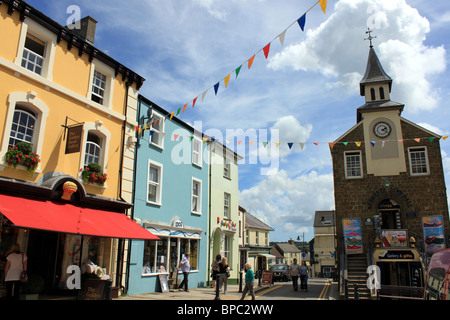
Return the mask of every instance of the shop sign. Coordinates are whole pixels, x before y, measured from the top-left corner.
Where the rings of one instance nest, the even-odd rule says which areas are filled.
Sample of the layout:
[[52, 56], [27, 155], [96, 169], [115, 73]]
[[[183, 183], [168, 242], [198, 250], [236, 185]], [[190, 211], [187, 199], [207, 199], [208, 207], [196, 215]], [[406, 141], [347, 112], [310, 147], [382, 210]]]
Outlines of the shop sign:
[[383, 250], [378, 252], [378, 259], [395, 260], [411, 260], [415, 258], [414, 253], [410, 250]]
[[273, 272], [269, 270], [263, 270], [262, 277], [261, 281], [262, 285], [271, 285], [273, 281], [272, 282], [273, 276]]
[[160, 274], [159, 276], [160, 286], [163, 293], [166, 293], [170, 291], [167, 279], [167, 275], [165, 274]]
[[361, 230], [361, 223], [360, 219], [343, 219], [343, 229], [344, 235], [345, 249], [347, 254], [358, 254], [363, 253], [362, 235]]
[[432, 254], [440, 250], [445, 249], [445, 238], [443, 226], [443, 221], [442, 216], [430, 216], [428, 217], [423, 217], [423, 230], [425, 241], [425, 249], [428, 254]]
[[66, 147], [65, 154], [68, 154], [80, 152], [81, 144], [82, 137], [83, 125], [76, 125], [78, 126], [73, 126], [68, 128], [68, 134], [66, 143]]
[[381, 230], [381, 240], [383, 247], [406, 247], [408, 246], [407, 237], [407, 231], [402, 229], [398, 230], [388, 230], [384, 229], [386, 230]]
[[102, 280], [92, 279], [87, 279], [83, 288], [80, 294], [80, 299], [83, 300], [104, 300], [104, 294], [106, 281]]

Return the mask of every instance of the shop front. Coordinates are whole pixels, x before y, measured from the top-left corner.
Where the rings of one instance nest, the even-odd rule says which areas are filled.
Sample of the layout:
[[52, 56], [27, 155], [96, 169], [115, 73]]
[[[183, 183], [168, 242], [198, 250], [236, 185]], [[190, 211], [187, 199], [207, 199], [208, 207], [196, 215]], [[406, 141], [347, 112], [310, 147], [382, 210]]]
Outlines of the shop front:
[[[21, 247], [21, 251], [26, 253], [28, 260], [29, 287], [35, 286], [34, 290], [45, 296], [70, 296], [85, 299], [105, 299], [107, 287], [121, 283], [123, 248], [124, 239], [135, 239], [158, 240], [158, 238], [126, 216], [125, 211], [132, 206], [125, 202], [90, 195], [86, 194], [82, 185], [74, 178], [63, 176], [48, 182], [44, 185], [38, 186], [5, 179], [0, 180], [0, 272], [3, 276], [6, 258], [13, 243], [18, 243]], [[85, 287], [89, 281], [91, 287], [97, 287], [94, 291], [86, 294]], [[69, 184], [72, 190], [68, 195], [64, 194]], [[98, 281], [94, 286], [93, 280]], [[4, 289], [0, 293], [4, 295]]]

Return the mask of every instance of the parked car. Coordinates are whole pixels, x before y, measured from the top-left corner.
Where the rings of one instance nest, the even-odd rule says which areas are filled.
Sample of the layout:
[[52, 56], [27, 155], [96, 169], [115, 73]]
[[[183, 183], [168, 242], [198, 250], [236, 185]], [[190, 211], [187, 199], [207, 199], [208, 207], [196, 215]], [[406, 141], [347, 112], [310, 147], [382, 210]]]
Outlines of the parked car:
[[291, 279], [291, 277], [289, 271], [289, 267], [288, 265], [280, 264], [279, 265], [275, 265], [271, 267], [271, 269], [273, 272], [273, 281], [281, 281], [279, 280], [286, 281], [290, 281]]
[[427, 280], [425, 288], [425, 294], [424, 296], [425, 300], [450, 300], [450, 249], [444, 249], [433, 254], [430, 261], [427, 273]]

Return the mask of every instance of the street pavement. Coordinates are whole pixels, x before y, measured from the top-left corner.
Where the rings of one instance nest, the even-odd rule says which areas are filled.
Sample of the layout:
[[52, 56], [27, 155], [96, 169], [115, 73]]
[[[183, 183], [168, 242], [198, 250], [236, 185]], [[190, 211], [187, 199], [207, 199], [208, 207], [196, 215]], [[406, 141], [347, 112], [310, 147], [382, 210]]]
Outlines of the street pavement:
[[[121, 296], [112, 300], [124, 300], [122, 301], [131, 300], [215, 300], [216, 296], [215, 288], [206, 287], [204, 288], [189, 288], [189, 292], [174, 290], [166, 293], [158, 292]], [[310, 278], [309, 282], [323, 285], [323, 289], [320, 293], [320, 295], [311, 296], [307, 299], [322, 300], [339, 300], [339, 295], [337, 283], [333, 282], [329, 279], [317, 278]], [[239, 300], [243, 294], [239, 292], [239, 285], [230, 285], [229, 283], [227, 293], [220, 292], [219, 296], [220, 300]], [[255, 289], [256, 301], [260, 297], [269, 292], [275, 290], [280, 286], [285, 284], [275, 282], [273, 286], [258, 286], [255, 280]], [[244, 300], [249, 300], [252, 298], [247, 294]]]

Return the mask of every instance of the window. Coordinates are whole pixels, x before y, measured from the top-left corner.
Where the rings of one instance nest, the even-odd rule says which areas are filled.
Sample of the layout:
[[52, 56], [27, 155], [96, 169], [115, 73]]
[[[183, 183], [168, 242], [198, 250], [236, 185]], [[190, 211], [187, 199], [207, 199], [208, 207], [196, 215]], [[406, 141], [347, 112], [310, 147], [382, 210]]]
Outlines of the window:
[[198, 138], [194, 138], [192, 141], [192, 163], [196, 165], [201, 167], [202, 163], [202, 142]]
[[147, 198], [147, 202], [155, 204], [161, 205], [162, 178], [162, 165], [156, 163], [149, 160], [148, 171], [148, 179]]
[[417, 148], [408, 148], [410, 167], [410, 171], [411, 175], [425, 175], [429, 174], [429, 168], [427, 155], [427, 151], [425, 147], [421, 147]]
[[224, 159], [224, 177], [231, 179], [229, 178], [231, 178], [230, 171], [230, 164], [227, 160], [225, 156]]
[[14, 146], [20, 142], [26, 142], [32, 144], [34, 130], [36, 122], [36, 114], [22, 107], [17, 106], [14, 112], [13, 122], [12, 123], [9, 144], [9, 146]]
[[375, 100], [376, 98], [375, 93], [375, 89], [373, 88], [370, 89], [371, 96], [371, 100]]
[[224, 217], [228, 219], [230, 218], [230, 205], [231, 195], [228, 193], [224, 193]]
[[85, 151], [85, 158], [84, 165], [86, 166], [90, 164], [90, 163], [94, 163], [101, 164], [102, 145], [102, 141], [100, 137], [93, 133], [89, 132], [88, 134]]
[[201, 194], [202, 190], [201, 181], [199, 180], [193, 179], [192, 182], [192, 187], [191, 206], [191, 211], [192, 213], [201, 214]]
[[353, 151], [351, 152], [346, 152], [344, 153], [345, 161], [345, 174], [346, 178], [361, 178], [362, 176], [361, 151]]
[[37, 74], [41, 75], [43, 67], [45, 54], [45, 42], [35, 37], [30, 34], [27, 34], [24, 46], [22, 58], [21, 66]]
[[379, 90], [380, 95], [380, 99], [383, 100], [385, 99], [385, 96], [383, 87], [380, 87]]
[[224, 247], [223, 256], [225, 256], [226, 257], [228, 261], [228, 265], [231, 266], [232, 264], [232, 236], [225, 235], [224, 240]]
[[96, 70], [95, 69], [92, 84], [92, 89], [91, 100], [98, 103], [102, 105], [104, 104], [105, 95], [107, 80], [107, 76]]
[[153, 119], [151, 133], [150, 131], [151, 135], [150, 143], [161, 148], [163, 148], [164, 124], [163, 117], [159, 114], [153, 112]]

